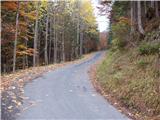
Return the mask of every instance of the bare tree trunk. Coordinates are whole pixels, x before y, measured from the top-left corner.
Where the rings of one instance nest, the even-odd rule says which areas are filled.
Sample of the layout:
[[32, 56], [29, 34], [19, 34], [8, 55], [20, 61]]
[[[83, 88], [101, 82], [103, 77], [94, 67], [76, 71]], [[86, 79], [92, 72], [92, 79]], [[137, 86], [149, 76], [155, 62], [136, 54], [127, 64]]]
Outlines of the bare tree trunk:
[[51, 53], [52, 41], [52, 21], [50, 16], [50, 31], [49, 29], [50, 33], [50, 35], [49, 39], [50, 37], [49, 42], [49, 63], [51, 63]]
[[137, 25], [137, 2], [135, 1], [133, 1], [133, 21], [134, 31], [136, 31]]
[[147, 13], [147, 3], [148, 2], [144, 1], [144, 5], [145, 11], [145, 16]]
[[[24, 68], [28, 68], [28, 57], [27, 53], [24, 57], [25, 64]], [[29, 38], [25, 39], [25, 45], [27, 49], [28, 47], [28, 39]], [[29, 24], [29, 22], [27, 17], [25, 16], [24, 18], [27, 24], [28, 26]], [[25, 9], [28, 14], [28, 9], [27, 8]], [[26, 2], [26, 6], [28, 3], [29, 2]]]
[[71, 49], [72, 47], [71, 52], [71, 61], [74, 60], [74, 55], [75, 51], [74, 46], [74, 40], [72, 40], [71, 45]]
[[82, 56], [83, 52], [83, 32], [81, 32], [80, 45], [80, 56]]
[[154, 8], [154, 1], [151, 1], [151, 7]]
[[159, 16], [159, 10], [158, 5], [158, 1], [155, 1], [155, 9], [157, 19]]
[[25, 55], [23, 55], [23, 69], [25, 69]]
[[[37, 38], [38, 42], [37, 40], [37, 55], [36, 60], [37, 58], [36, 65], [39, 66], [40, 64], [40, 51], [41, 53], [40, 48], [41, 38], [40, 40], [41, 36], [39, 35]], [[41, 31], [41, 29], [38, 30], [40, 34]]]
[[65, 35], [64, 28], [64, 19], [63, 22], [63, 26], [62, 39], [62, 60], [64, 63], [65, 59], [65, 45], [64, 41], [65, 37], [64, 39]]
[[48, 28], [49, 14], [49, 7], [47, 2], [47, 12], [46, 25], [46, 33], [45, 46], [45, 64], [48, 65], [48, 48], [47, 50], [48, 44]]
[[80, 20], [79, 8], [79, 4], [80, 4], [79, 0], [77, 2], [78, 6], [77, 10], [78, 8], [77, 19], [77, 36], [76, 49], [76, 58], [80, 57], [79, 56], [79, 41], [80, 35], [79, 37], [80, 33], [80, 22], [79, 18]]
[[[58, 62], [57, 61], [57, 39], [56, 26], [55, 27], [56, 23], [56, 14], [55, 16], [56, 12], [54, 12], [54, 63]], [[55, 11], [55, 10], [54, 9], [54, 11]]]
[[[62, 24], [63, 28], [62, 33], [62, 60], [64, 63], [65, 59], [65, 20], [62, 16]], [[65, 10], [66, 4], [64, 0], [64, 6], [63, 13]]]
[[145, 31], [144, 33], [144, 30], [142, 26], [141, 15], [141, 1], [137, 1], [138, 3], [137, 2], [138, 14], [138, 28], [140, 33], [144, 35]]
[[82, 56], [83, 52], [83, 27], [84, 29], [83, 23], [81, 23], [81, 27], [80, 38], [80, 56]]
[[6, 73], [7, 72], [6, 65], [7, 64], [3, 64], [3, 72]]
[[131, 33], [135, 32], [134, 31], [134, 21], [135, 23], [134, 18], [134, 1], [131, 1]]
[[55, 31], [54, 36], [55, 34], [54, 41], [54, 63], [58, 62], [57, 61], [57, 46], [56, 41], [57, 43], [56, 38], [56, 30], [53, 31]]
[[[26, 66], [28, 69], [28, 55], [25, 55]], [[28, 45], [28, 41], [26, 39], [25, 44], [26, 48]]]
[[18, 1], [17, 5], [18, 3], [17, 9], [16, 22], [16, 28], [15, 32], [16, 30], [15, 36], [14, 47], [13, 60], [13, 72], [15, 72], [16, 66], [16, 53], [17, 45], [18, 31], [19, 17], [19, 11], [20, 3], [19, 1]]
[[38, 16], [39, 12], [39, 2], [37, 2], [36, 13], [36, 23], [35, 28], [34, 41], [34, 48], [33, 61], [33, 65], [34, 67], [37, 66], [37, 45], [38, 31], [38, 18], [39, 14]]

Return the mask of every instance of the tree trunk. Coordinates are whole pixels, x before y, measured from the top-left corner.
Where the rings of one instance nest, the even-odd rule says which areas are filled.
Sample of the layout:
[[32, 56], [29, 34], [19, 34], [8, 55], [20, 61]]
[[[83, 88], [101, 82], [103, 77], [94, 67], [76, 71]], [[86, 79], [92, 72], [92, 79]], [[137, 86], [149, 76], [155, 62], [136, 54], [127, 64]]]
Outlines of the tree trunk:
[[141, 1], [137, 1], [138, 3], [137, 2], [138, 14], [137, 12], [138, 16], [138, 28], [140, 33], [144, 35], [145, 31], [144, 33], [144, 30], [142, 26], [141, 15]]
[[[64, 63], [65, 59], [65, 20], [62, 16], [62, 24], [63, 28], [62, 33], [62, 60]], [[64, 0], [64, 6], [63, 13], [65, 10], [66, 4]]]
[[46, 25], [46, 32], [45, 45], [45, 64], [48, 65], [48, 48], [47, 50], [48, 44], [48, 28], [49, 14], [49, 7], [47, 3], [47, 12]]
[[49, 34], [50, 32], [49, 43], [49, 63], [51, 63], [51, 52], [52, 48], [51, 50], [52, 44], [52, 20], [50, 16], [50, 28], [49, 32], [50, 30]]
[[63, 22], [63, 26], [62, 39], [62, 60], [64, 63], [65, 59], [65, 44], [64, 40], [65, 38], [64, 25], [64, 19]]
[[[27, 54], [23, 57], [26, 57], [24, 58], [25, 64], [25, 68], [28, 68], [28, 55]], [[28, 37], [26, 40], [25, 38], [25, 45], [27, 49], [28, 47], [28, 39], [29, 41]], [[27, 24], [28, 26], [29, 24], [29, 22], [27, 17], [25, 16], [24, 18]], [[24, 10], [28, 13], [29, 12], [27, 8]], [[29, 2], [26, 2], [26, 6], [28, 3]]]
[[25, 60], [25, 56], [24, 54], [22, 60], [23, 58], [22, 62], [23, 60], [23, 69], [25, 69], [25, 63], [26, 65]]
[[74, 56], [75, 52], [74, 45], [75, 45], [74, 40], [72, 40], [71, 45], [71, 58], [70, 56], [71, 61], [74, 60]]
[[33, 61], [33, 65], [34, 67], [37, 66], [37, 45], [38, 31], [38, 18], [39, 14], [38, 16], [39, 12], [39, 2], [37, 2], [36, 13], [36, 23], [35, 28], [34, 41], [34, 48]]
[[83, 52], [83, 26], [84, 28], [83, 23], [81, 23], [81, 27], [80, 38], [80, 56], [82, 56]]
[[[25, 55], [26, 66], [28, 69], [28, 55]], [[26, 44], [28, 44], [27, 40], [25, 44], [27, 48], [28, 45]]]
[[[42, 35], [38, 35], [40, 36], [37, 36], [37, 41], [38, 39], [37, 44], [37, 54], [36, 58], [37, 62], [36, 60], [36, 65], [39, 66], [40, 64], [40, 55], [42, 51], [40, 49], [41, 44], [40, 46], [41, 42], [41, 38], [40, 40], [41, 36]], [[41, 29], [37, 30], [40, 32], [38, 33], [41, 33], [42, 30]], [[39, 26], [39, 28], [40, 28], [40, 27]], [[39, 50], [38, 51], [38, 49], [39, 49]]]
[[80, 20], [79, 8], [79, 4], [80, 4], [79, 0], [77, 2], [78, 6], [77, 10], [78, 8], [77, 18], [77, 36], [76, 49], [76, 58], [80, 57], [79, 56], [79, 41], [80, 35], [79, 37], [80, 31], [80, 22], [79, 18]]
[[18, 31], [19, 17], [19, 11], [20, 3], [19, 0], [17, 4], [18, 4], [17, 8], [16, 21], [16, 28], [15, 33], [16, 31], [15, 36], [14, 47], [13, 60], [13, 72], [15, 72], [16, 66], [16, 53], [17, 45]]
[[135, 1], [133, 1], [133, 23], [134, 31], [136, 31], [137, 25], [137, 2]]
[[147, 1], [144, 1], [144, 5], [145, 11], [145, 16], [147, 13]]
[[151, 7], [154, 8], [154, 1], [151, 1]]
[[135, 32], [134, 31], [134, 21], [135, 23], [134, 18], [134, 1], [131, 1], [131, 33]]
[[83, 54], [83, 32], [81, 32], [80, 45], [80, 56], [84, 55]]
[[159, 10], [158, 5], [158, 1], [155, 1], [155, 9], [157, 19], [159, 16]]
[[[57, 39], [56, 26], [55, 27], [56, 23], [56, 17], [55, 13], [56, 15], [56, 10], [54, 10], [54, 63], [58, 62], [57, 61]], [[56, 1], [55, 0], [55, 2], [56, 2]]]

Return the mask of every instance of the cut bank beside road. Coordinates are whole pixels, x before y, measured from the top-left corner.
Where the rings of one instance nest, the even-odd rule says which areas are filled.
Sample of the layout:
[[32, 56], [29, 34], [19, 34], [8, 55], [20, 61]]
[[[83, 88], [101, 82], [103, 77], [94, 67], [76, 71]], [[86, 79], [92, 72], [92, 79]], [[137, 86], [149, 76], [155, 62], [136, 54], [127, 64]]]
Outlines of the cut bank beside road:
[[[145, 56], [138, 56], [137, 49], [133, 49], [125, 52], [120, 52], [118, 51], [114, 52], [110, 50], [109, 52], [108, 50], [106, 57], [102, 60], [95, 66], [91, 68], [90, 73], [92, 80], [93, 83], [98, 92], [99, 92], [109, 101], [121, 111], [127, 115], [134, 119], [141, 120], [159, 120], [160, 118], [159, 112], [160, 108], [160, 95], [157, 90], [158, 90], [159, 82], [158, 83], [159, 77], [155, 77], [153, 71], [155, 68], [154, 63], [155, 65], [155, 61], [156, 56], [155, 55]], [[138, 62], [144, 60], [147, 62], [147, 65], [143, 66], [140, 64], [142, 63]]]

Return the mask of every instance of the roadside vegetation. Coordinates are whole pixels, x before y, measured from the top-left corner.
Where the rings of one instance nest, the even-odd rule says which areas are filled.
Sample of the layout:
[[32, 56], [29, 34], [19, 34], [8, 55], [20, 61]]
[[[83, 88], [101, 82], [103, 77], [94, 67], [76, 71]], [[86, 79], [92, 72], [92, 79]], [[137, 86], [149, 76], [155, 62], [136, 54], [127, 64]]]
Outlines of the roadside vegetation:
[[[131, 111], [136, 119], [150, 120], [152, 119], [156, 120], [160, 119], [160, 27], [159, 12], [156, 17], [156, 6], [160, 7], [160, 3], [152, 1], [150, 2], [140, 2], [142, 11], [140, 18], [145, 22], [138, 25], [139, 20], [136, 16], [139, 9], [137, 9], [138, 2], [129, 2], [125, 1], [125, 2], [116, 1], [112, 6], [110, 36], [108, 37], [112, 37], [112, 40], [110, 48], [107, 52], [106, 58], [98, 68], [97, 73], [97, 80], [100, 84], [105, 93], [105, 94], [109, 94], [118, 101], [121, 106], [124, 106]], [[150, 20], [147, 15], [151, 12]], [[154, 7], [150, 5], [153, 3]], [[143, 5], [146, 4], [147, 8]], [[141, 26], [139, 30], [139, 25]], [[131, 12], [131, 15], [128, 13]], [[107, 3], [103, 3], [106, 5]], [[133, 12], [132, 14], [131, 9]]]

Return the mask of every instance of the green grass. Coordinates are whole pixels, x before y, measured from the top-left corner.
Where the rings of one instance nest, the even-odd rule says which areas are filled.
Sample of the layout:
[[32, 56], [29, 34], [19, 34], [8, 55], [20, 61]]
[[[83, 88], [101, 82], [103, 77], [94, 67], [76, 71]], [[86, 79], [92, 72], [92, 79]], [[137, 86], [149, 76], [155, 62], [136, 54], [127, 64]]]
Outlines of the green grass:
[[106, 93], [111, 94], [124, 105], [129, 109], [130, 109], [135, 112], [144, 116], [147, 116], [149, 120], [151, 118], [149, 117], [158, 116], [160, 113], [160, 87], [159, 89], [160, 83], [160, 76], [157, 76], [155, 70], [155, 61], [158, 57], [155, 55], [151, 55], [143, 56], [139, 55], [137, 49], [131, 49], [124, 52], [118, 51], [118, 50], [114, 52], [110, 51], [107, 53], [106, 58], [99, 67], [97, 71], [97, 79], [101, 86], [102, 86]]

